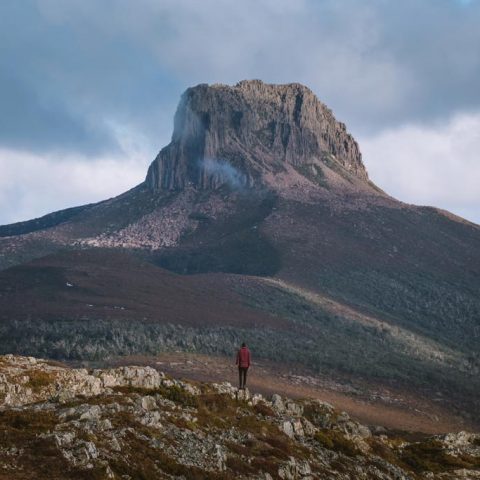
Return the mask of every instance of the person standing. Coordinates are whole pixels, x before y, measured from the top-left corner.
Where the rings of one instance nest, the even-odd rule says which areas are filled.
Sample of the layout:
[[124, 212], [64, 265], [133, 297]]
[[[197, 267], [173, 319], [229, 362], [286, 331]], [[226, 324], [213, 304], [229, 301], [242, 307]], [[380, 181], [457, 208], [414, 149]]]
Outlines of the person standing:
[[239, 375], [239, 390], [245, 390], [247, 378], [247, 373], [250, 366], [251, 361], [251, 357], [250, 352], [248, 348], [245, 343], [242, 343], [241, 348], [238, 350], [236, 360], [236, 365], [238, 365]]

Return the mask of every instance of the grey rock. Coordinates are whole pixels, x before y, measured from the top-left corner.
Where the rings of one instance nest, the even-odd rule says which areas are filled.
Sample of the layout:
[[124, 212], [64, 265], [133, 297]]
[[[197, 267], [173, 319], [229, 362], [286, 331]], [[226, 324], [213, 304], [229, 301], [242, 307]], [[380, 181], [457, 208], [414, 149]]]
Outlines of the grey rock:
[[160, 386], [165, 376], [164, 374], [151, 367], [126, 366], [114, 369], [102, 370], [94, 370], [93, 376], [99, 379], [104, 387], [126, 386], [130, 386], [138, 388], [154, 389]]
[[294, 434], [300, 437], [302, 437], [305, 435], [302, 422], [300, 419], [296, 419], [291, 422], [292, 424]]
[[111, 430], [114, 427], [109, 419], [103, 419], [98, 422], [97, 423], [96, 428], [101, 431]]
[[153, 410], [157, 408], [156, 399], [152, 396], [145, 396], [141, 398], [140, 402], [141, 408], [148, 411]]
[[109, 444], [111, 449], [116, 452], [120, 452], [121, 450], [121, 445], [116, 435], [112, 435], [110, 439], [109, 440], [110, 443]]
[[317, 429], [315, 427], [308, 419], [304, 418], [301, 419], [304, 433], [308, 436], [312, 436], [316, 433]]
[[214, 390], [218, 393], [222, 394], [226, 394], [230, 396], [232, 398], [236, 398], [238, 393], [238, 389], [234, 387], [233, 386], [230, 382], [223, 382], [221, 383], [213, 383], [212, 386]]
[[287, 420], [288, 421], [284, 421], [282, 425], [282, 429], [285, 434], [291, 438], [293, 438], [295, 433], [294, 428], [292, 422]]
[[300, 416], [303, 414], [304, 408], [301, 404], [288, 400], [285, 404], [285, 406], [286, 412], [290, 415], [296, 416]]
[[101, 415], [101, 408], [97, 405], [85, 405], [79, 409], [81, 413], [79, 419], [85, 421], [94, 421], [99, 419]]
[[260, 403], [266, 403], [264, 397], [260, 394], [257, 393], [257, 394], [252, 395], [251, 399], [252, 403], [252, 405], [256, 405]]
[[350, 421], [350, 417], [347, 412], [343, 411], [337, 416], [336, 421], [339, 425], [345, 424]]
[[157, 411], [150, 411], [139, 417], [139, 419], [140, 423], [146, 426], [155, 428], [156, 429], [161, 429], [164, 427], [163, 426], [161, 422], [161, 416], [159, 412]]
[[271, 396], [272, 407], [276, 412], [281, 413], [285, 412], [285, 406], [283, 400], [281, 396], [277, 394], [275, 394]]
[[326, 155], [330, 162], [336, 163], [352, 175], [364, 181], [369, 180], [358, 146], [352, 136], [347, 133], [345, 125], [336, 121], [331, 111], [305, 86], [298, 84], [276, 85], [266, 84], [258, 80], [240, 82], [236, 86], [218, 85], [200, 85], [187, 89], [183, 95], [175, 115], [174, 130], [171, 143], [162, 150], [149, 168], [146, 183], [154, 190], [174, 190], [183, 189], [190, 185], [203, 189], [215, 189], [225, 184], [248, 186], [261, 183], [264, 176], [284, 169], [287, 164], [295, 167], [308, 166], [312, 170], [323, 169]]
[[300, 479], [307, 480], [311, 479], [311, 467], [307, 461], [298, 461], [293, 457], [291, 457], [288, 462], [279, 468], [278, 474], [281, 479], [286, 480], [296, 480]]

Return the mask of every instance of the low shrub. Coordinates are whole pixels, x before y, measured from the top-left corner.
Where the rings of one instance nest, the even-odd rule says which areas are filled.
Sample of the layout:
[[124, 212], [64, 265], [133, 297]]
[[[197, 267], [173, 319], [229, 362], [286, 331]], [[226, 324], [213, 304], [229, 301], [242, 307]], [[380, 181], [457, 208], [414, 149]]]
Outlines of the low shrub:
[[341, 432], [337, 430], [328, 430], [324, 429], [316, 433], [314, 437], [318, 443], [325, 448], [339, 452], [340, 452], [348, 456], [354, 456], [359, 455], [360, 451], [353, 441], [349, 439]]
[[45, 411], [36, 411], [28, 409], [23, 410], [6, 410], [0, 412], [0, 430], [24, 430], [28, 433], [42, 433], [53, 429], [57, 422], [57, 419], [53, 412]]
[[259, 403], [254, 406], [254, 412], [261, 415], [265, 417], [274, 417], [275, 413], [272, 408], [271, 408], [263, 403]]
[[29, 379], [26, 384], [29, 387], [34, 391], [38, 391], [45, 387], [53, 383], [56, 377], [52, 372], [48, 372], [41, 370], [33, 370], [28, 372]]
[[250, 463], [236, 456], [228, 456], [226, 463], [227, 468], [231, 470], [236, 474], [242, 475], [249, 476], [256, 473], [256, 469], [252, 467]]
[[480, 467], [480, 459], [468, 455], [458, 456], [451, 455], [446, 452], [443, 445], [439, 440], [434, 439], [430, 439], [424, 442], [416, 443], [411, 444], [404, 448], [400, 458], [417, 473], [428, 471], [438, 473], [461, 468], [476, 468]]

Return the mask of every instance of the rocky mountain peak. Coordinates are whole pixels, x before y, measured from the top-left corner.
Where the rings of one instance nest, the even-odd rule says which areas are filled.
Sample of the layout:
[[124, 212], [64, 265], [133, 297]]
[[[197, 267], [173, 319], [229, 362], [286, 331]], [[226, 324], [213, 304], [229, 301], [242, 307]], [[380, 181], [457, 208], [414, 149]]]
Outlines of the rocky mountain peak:
[[330, 164], [343, 174], [367, 181], [368, 177], [357, 143], [347, 131], [345, 125], [337, 121], [330, 110], [306, 87], [297, 83], [281, 85], [266, 84], [259, 80], [244, 80], [233, 86], [218, 84], [211, 85], [201, 84], [186, 90], [182, 96], [174, 119], [174, 130], [171, 143], [162, 150], [149, 168], [146, 182], [154, 190], [171, 190], [182, 189], [190, 184], [203, 189], [214, 189], [226, 184], [248, 186], [262, 184], [265, 176], [285, 171], [290, 165], [304, 174], [303, 168], [320, 174], [324, 165]]

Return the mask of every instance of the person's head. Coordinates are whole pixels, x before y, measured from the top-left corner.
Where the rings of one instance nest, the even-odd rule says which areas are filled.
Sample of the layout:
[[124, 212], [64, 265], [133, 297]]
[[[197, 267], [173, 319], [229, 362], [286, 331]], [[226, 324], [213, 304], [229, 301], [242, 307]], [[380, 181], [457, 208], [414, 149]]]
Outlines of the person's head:
[[244, 341], [241, 345], [242, 349], [244, 347], [246, 347], [246, 343]]

